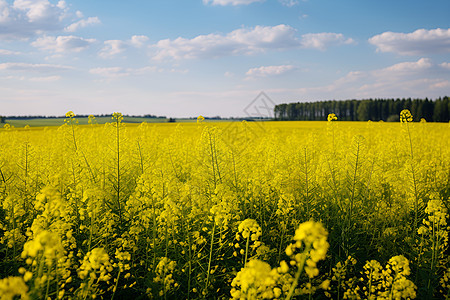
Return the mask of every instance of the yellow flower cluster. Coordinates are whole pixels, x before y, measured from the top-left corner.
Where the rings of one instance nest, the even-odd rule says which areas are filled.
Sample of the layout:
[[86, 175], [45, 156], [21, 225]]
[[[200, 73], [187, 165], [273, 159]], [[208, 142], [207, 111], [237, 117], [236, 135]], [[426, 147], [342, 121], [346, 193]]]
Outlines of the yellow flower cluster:
[[[238, 242], [234, 246], [236, 250], [240, 248], [239, 252], [241, 255], [245, 255], [244, 262], [244, 267], [247, 262], [249, 251], [249, 247], [253, 251], [257, 250], [262, 244], [259, 240], [262, 234], [262, 230], [256, 220], [252, 219], [246, 219], [240, 223], [238, 227], [238, 232], [236, 232], [235, 238]], [[242, 237], [245, 242], [245, 246], [241, 246], [239, 243]], [[233, 255], [237, 257], [237, 253], [235, 250]]]
[[414, 299], [416, 296], [416, 285], [410, 280], [406, 278], [410, 275], [409, 261], [404, 256], [401, 255], [395, 256], [390, 259], [385, 268], [384, 269], [378, 261], [372, 260], [365, 263], [363, 277], [360, 281], [366, 283], [363, 287], [364, 298], [369, 299]]
[[413, 120], [413, 118], [410, 111], [406, 109], [405, 109], [400, 112], [400, 122], [403, 123], [412, 122]]
[[200, 115], [200, 116], [197, 117], [197, 123], [201, 123], [204, 122], [205, 118], [204, 117]]
[[23, 300], [29, 299], [28, 291], [29, 289], [22, 277], [11, 276], [0, 280], [0, 299], [5, 300], [10, 300], [17, 299], [17, 295]]
[[327, 290], [335, 289], [337, 292], [337, 297], [340, 298], [341, 296], [341, 290], [345, 299], [359, 299], [359, 288], [357, 285], [357, 278], [353, 275], [355, 266], [357, 263], [356, 259], [349, 255], [344, 262], [338, 261], [330, 274], [331, 278], [330, 285], [326, 290], [324, 294], [329, 298], [333, 298], [333, 295]]
[[[328, 233], [320, 223], [309, 221], [301, 224], [295, 233], [294, 238], [297, 242], [286, 247], [286, 254], [291, 257], [291, 266], [297, 265], [298, 267], [295, 278], [289, 273], [290, 269], [286, 261], [281, 261], [279, 266], [272, 269], [268, 263], [257, 259], [251, 259], [237, 274], [232, 283], [231, 296], [235, 299], [278, 299], [283, 295], [289, 299], [294, 295], [313, 294], [320, 288], [325, 290], [329, 289], [330, 281], [326, 280], [317, 287], [308, 282], [302, 284], [300, 288], [296, 288], [299, 283], [300, 275], [304, 268], [310, 279], [318, 274], [316, 263], [320, 260], [324, 259], [329, 246], [326, 240]], [[256, 228], [254, 220], [246, 220], [243, 227]], [[298, 250], [303, 250], [303, 252], [296, 254], [292, 252]]]
[[316, 277], [319, 273], [317, 266], [318, 261], [325, 259], [329, 246], [327, 241], [328, 233], [321, 223], [310, 221], [306, 222], [302, 223], [296, 231], [294, 237], [295, 243], [289, 245], [286, 249], [286, 253], [291, 259], [290, 263], [292, 266], [299, 265], [303, 265], [306, 261], [305, 271], [310, 278]]
[[90, 296], [95, 298], [98, 295], [103, 293], [100, 288], [100, 280], [109, 283], [112, 277], [111, 273], [113, 269], [109, 256], [104, 248], [94, 248], [85, 255], [83, 259], [82, 263], [78, 270], [77, 269], [79, 278], [83, 280], [79, 288], [76, 293], [78, 297], [83, 298]]
[[446, 297], [446, 299], [450, 298], [450, 266], [444, 273], [443, 277], [440, 280], [440, 291], [442, 295]]
[[246, 267], [241, 269], [233, 280], [231, 284], [232, 287], [231, 292], [232, 299], [277, 299], [281, 296], [282, 290], [276, 285], [280, 277], [276, 269], [272, 269], [269, 264], [263, 261], [255, 259], [256, 260], [251, 260], [247, 263]]
[[65, 115], [67, 118], [74, 118], [76, 116], [74, 112], [72, 111], [67, 112]]
[[[432, 237], [430, 238], [435, 241], [436, 247], [441, 248], [440, 251], [444, 250], [448, 245], [448, 232], [450, 228], [447, 227], [447, 220], [448, 216], [447, 209], [441, 200], [435, 198], [439, 196], [434, 195], [435, 197], [428, 201], [425, 211], [428, 215], [428, 217], [422, 221], [423, 225], [419, 227], [417, 231], [419, 235], [428, 236]], [[427, 244], [427, 241], [423, 241], [423, 243]]]
[[262, 235], [262, 231], [260, 226], [259, 225], [256, 220], [252, 219], [246, 219], [240, 223], [238, 227], [238, 233], [236, 234], [236, 238], [239, 242], [240, 238], [240, 234], [244, 239], [249, 239], [254, 242], [258, 241], [259, 237]]
[[336, 114], [332, 113], [330, 113], [329, 115], [328, 113], [327, 120], [329, 122], [338, 120], [337, 119], [337, 118]]
[[21, 245], [26, 241], [26, 237], [24, 236], [19, 228], [13, 228], [15, 229], [7, 230], [5, 231], [3, 236], [1, 237], [0, 238], [0, 244], [5, 244], [6, 242], [7, 247], [12, 248], [15, 246], [17, 246]]
[[38, 233], [33, 239], [29, 241], [24, 244], [24, 248], [22, 254], [22, 258], [26, 258], [28, 257], [35, 258], [40, 254], [47, 259], [47, 263], [52, 264], [51, 260], [58, 259], [64, 255], [65, 250], [62, 245], [59, 236], [56, 234], [45, 230]]
[[159, 296], [163, 296], [167, 293], [174, 290], [178, 287], [178, 283], [176, 283], [173, 277], [173, 273], [176, 266], [176, 262], [166, 257], [162, 257], [158, 263], [156, 267], [156, 277], [153, 278], [153, 282], [162, 285], [162, 288], [159, 293]]
[[123, 116], [122, 113], [118, 112], [114, 112], [112, 115], [112, 120], [115, 120], [113, 121], [119, 123], [123, 120]]
[[[90, 278], [90, 280], [107, 281], [111, 280], [111, 275], [109, 274], [113, 269], [111, 264], [109, 260], [109, 256], [103, 248], [94, 248], [84, 256], [82, 264], [78, 271], [78, 276], [82, 279]], [[99, 274], [97, 275], [97, 271]]]

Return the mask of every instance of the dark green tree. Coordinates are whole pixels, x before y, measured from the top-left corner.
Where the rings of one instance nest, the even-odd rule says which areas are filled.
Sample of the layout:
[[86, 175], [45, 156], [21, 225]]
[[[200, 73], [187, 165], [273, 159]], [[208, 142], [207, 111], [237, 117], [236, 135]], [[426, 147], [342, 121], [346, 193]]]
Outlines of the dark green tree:
[[357, 120], [360, 121], [367, 121], [369, 118], [369, 104], [368, 100], [364, 100], [360, 102], [358, 107], [357, 110]]
[[332, 100], [313, 102], [300, 102], [276, 105], [274, 109], [275, 120], [325, 120], [329, 113], [335, 113], [339, 120], [365, 121], [369, 120], [376, 121], [382, 120], [387, 121], [398, 121], [399, 112], [403, 109], [409, 109], [414, 117], [414, 121], [419, 121], [424, 117], [427, 121], [448, 122], [450, 118], [450, 100], [448, 96], [434, 100], [405, 98], [401, 99], [380, 99], [350, 100], [338, 101]]

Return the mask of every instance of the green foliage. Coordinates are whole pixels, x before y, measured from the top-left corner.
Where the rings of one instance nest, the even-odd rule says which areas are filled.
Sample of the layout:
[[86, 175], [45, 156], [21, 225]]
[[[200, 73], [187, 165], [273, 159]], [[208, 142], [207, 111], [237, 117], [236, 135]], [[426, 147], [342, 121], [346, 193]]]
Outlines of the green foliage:
[[276, 105], [274, 109], [275, 120], [326, 120], [328, 113], [336, 113], [341, 121], [369, 121], [367, 120], [377, 121], [381, 120], [386, 121], [395, 121], [402, 109], [409, 109], [417, 122], [422, 118], [428, 121], [443, 122], [448, 122], [450, 119], [450, 98], [446, 96], [432, 101], [427, 98], [423, 99], [376, 99], [332, 101], [302, 102]]

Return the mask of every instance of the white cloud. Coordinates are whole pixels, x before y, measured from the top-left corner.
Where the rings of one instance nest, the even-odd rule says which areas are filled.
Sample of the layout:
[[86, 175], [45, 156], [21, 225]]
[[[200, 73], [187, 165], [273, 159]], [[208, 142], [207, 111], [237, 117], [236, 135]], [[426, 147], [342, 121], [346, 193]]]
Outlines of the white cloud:
[[112, 58], [119, 54], [124, 52], [130, 47], [140, 48], [144, 46], [149, 40], [147, 36], [141, 35], [135, 35], [131, 37], [131, 39], [126, 41], [118, 40], [110, 40], [104, 41], [104, 47], [99, 51], [98, 55], [103, 58]]
[[4, 39], [19, 39], [28, 38], [39, 33], [58, 30], [63, 28], [62, 22], [67, 16], [68, 9], [64, 1], [59, 1], [58, 3], [54, 4], [47, 0], [16, 0], [11, 4], [4, 0], [0, 0], [0, 37]]
[[172, 59], [212, 58], [224, 56], [245, 54], [244, 55], [263, 52], [269, 49], [280, 49], [291, 48], [299, 45], [299, 42], [295, 36], [295, 29], [286, 25], [279, 25], [275, 26], [259, 26], [249, 29], [241, 29], [235, 30], [225, 35], [217, 34], [200, 35], [192, 39], [188, 39], [180, 37], [174, 40], [161, 40], [152, 47], [156, 49], [156, 53], [153, 58], [156, 60], [162, 60], [167, 58]]
[[81, 28], [87, 27], [87, 26], [96, 24], [100, 24], [101, 22], [98, 17], [88, 17], [90, 18], [80, 20], [76, 22], [71, 24], [65, 28], [65, 31], [70, 32], [74, 32]]
[[56, 76], [37, 77], [33, 77], [29, 78], [30, 81], [35, 82], [50, 82], [57, 81], [61, 79], [61, 76], [54, 75]]
[[247, 76], [252, 77], [265, 77], [269, 76], [280, 75], [293, 70], [297, 68], [296, 67], [292, 65], [280, 65], [276, 66], [263, 66], [256, 68], [249, 69], [246, 73]]
[[[96, 17], [90, 17], [82, 20], [83, 14], [79, 11], [71, 13], [69, 7], [65, 1], [45, 0], [15, 0], [11, 3], [5, 0], [0, 0], [0, 38], [8, 40], [23, 39], [27, 39], [34, 36], [51, 32], [59, 31], [65, 28], [66, 31], [73, 32], [78, 29], [90, 25], [100, 23], [100, 20]], [[71, 18], [72, 24], [68, 25], [67, 23]], [[73, 20], [74, 16], [77, 19]]]
[[415, 62], [402, 62], [380, 70], [381, 74], [382, 75], [387, 74], [385, 75], [392, 74], [406, 73], [404, 74], [426, 70], [429, 69], [434, 66], [433, 65], [432, 61], [428, 58], [422, 58]]
[[275, 99], [293, 99], [290, 101], [298, 101], [298, 99], [318, 100], [335, 99], [353, 99], [376, 98], [402, 98], [407, 97], [416, 98], [436, 98], [448, 94], [448, 90], [450, 86], [450, 69], [447, 68], [449, 62], [437, 64], [426, 58], [422, 58], [416, 61], [398, 63], [393, 65], [378, 69], [365, 71], [352, 71], [328, 84], [311, 87], [304, 87], [292, 89], [288, 88], [268, 88], [264, 90]]
[[105, 67], [103, 68], [93, 68], [88, 71], [92, 74], [97, 75], [108, 78], [114, 78], [125, 77], [130, 75], [130, 72], [127, 71], [127, 69], [120, 67]]
[[0, 49], [0, 55], [6, 55], [4, 56], [9, 55], [7, 56], [12, 55], [20, 55], [21, 53], [22, 52], [13, 51], [4, 49]]
[[0, 0], [0, 22], [3, 23], [8, 21], [9, 20], [10, 12], [9, 6], [7, 2], [4, 0]]
[[57, 36], [59, 37], [51, 36], [46, 36], [38, 38], [37, 40], [31, 43], [31, 45], [42, 50], [45, 50], [54, 52], [59, 53], [76, 52], [80, 52], [86, 49], [91, 45], [97, 41], [94, 39], [83, 39], [85, 38], [69, 35], [71, 36]]
[[146, 67], [136, 68], [110, 67], [103, 67], [93, 68], [89, 70], [89, 73], [105, 78], [109, 80], [125, 77], [132, 76], [144, 76], [150, 73], [177, 73], [184, 74], [188, 72], [188, 70], [182, 69], [174, 69], [176, 68], [168, 69], [162, 68], [155, 66], [144, 66]]
[[46, 64], [42, 64], [20, 63], [14, 63], [10, 62], [8, 63], [1, 63], [0, 66], [0, 71], [4, 70], [7, 71], [17, 71], [34, 72], [43, 73], [56, 72], [69, 70], [73, 69], [72, 67], [68, 66], [60, 65]]
[[123, 52], [127, 49], [128, 45], [124, 41], [118, 40], [108, 40], [104, 42], [104, 46], [99, 53], [99, 56], [103, 58], [111, 58], [118, 54], [122, 53]]
[[297, 30], [287, 25], [282, 24], [275, 26], [257, 26], [253, 28], [243, 28], [235, 30], [227, 34], [216, 34], [200, 35], [191, 39], [182, 38], [182, 37], [172, 40], [168, 39], [162, 40], [151, 46], [155, 51], [153, 55], [153, 60], [176, 59], [216, 58], [218, 57], [238, 55], [249, 55], [257, 53], [262, 53], [269, 50], [284, 50], [292, 48], [312, 48], [324, 50], [328, 47], [335, 45], [348, 44], [355, 43], [351, 38], [345, 38], [341, 33], [327, 33], [305, 34], [299, 40], [295, 35]]
[[143, 35], [135, 35], [131, 37], [130, 44], [134, 46], [135, 47], [139, 48], [144, 46], [149, 40], [149, 38], [147, 36]]
[[430, 88], [438, 90], [441, 89], [446, 89], [450, 88], [450, 80], [442, 80], [440, 81], [439, 81], [430, 85]]
[[299, 4], [299, 1], [295, 0], [279, 0], [280, 3], [284, 6], [291, 7]]
[[353, 39], [349, 38], [345, 38], [342, 33], [311, 33], [302, 35], [301, 44], [303, 48], [308, 48], [322, 50], [322, 51], [329, 47], [333, 45], [350, 44], [356, 43]]
[[51, 3], [47, 0], [15, 0], [13, 4], [13, 8], [24, 13], [28, 19], [29, 22], [49, 22], [60, 21], [64, 14], [64, 10], [66, 6], [64, 1], [59, 1], [56, 5]]
[[247, 5], [256, 2], [262, 2], [265, 0], [203, 0], [203, 3], [206, 5], [210, 3], [213, 5], [220, 5], [222, 6], [231, 5], [235, 6], [240, 5]]
[[423, 29], [419, 29], [411, 33], [406, 33], [386, 32], [374, 36], [369, 39], [369, 42], [377, 47], [377, 51], [382, 52], [392, 52], [404, 55], [424, 55], [432, 53], [446, 53], [450, 52], [450, 29], [442, 29], [438, 28], [430, 30]]
[[422, 58], [416, 61], [399, 63], [383, 68], [370, 71], [353, 71], [329, 85], [302, 91], [306, 93], [320, 93], [323, 97], [323, 91], [329, 92], [331, 97], [349, 98], [386, 97], [390, 98], [403, 97], [436, 97], [444, 95], [448, 93], [448, 86], [450, 75], [450, 70], [446, 67], [448, 62], [439, 64], [433, 63], [429, 58]]

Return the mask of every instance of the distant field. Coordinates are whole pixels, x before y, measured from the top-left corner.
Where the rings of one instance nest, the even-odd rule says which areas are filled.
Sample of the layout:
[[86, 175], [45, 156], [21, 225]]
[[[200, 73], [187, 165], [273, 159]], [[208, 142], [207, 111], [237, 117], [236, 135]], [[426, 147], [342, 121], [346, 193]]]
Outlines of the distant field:
[[[18, 128], [28, 125], [31, 127], [59, 126], [64, 124], [64, 118], [34, 118], [32, 119], [6, 119], [6, 123]], [[155, 118], [135, 117], [131, 117], [125, 116], [123, 122], [126, 123], [135, 123], [139, 124], [143, 122], [152, 123], [168, 123], [169, 119], [165, 118]], [[111, 121], [111, 117], [99, 117], [95, 118], [96, 124], [104, 124]], [[184, 118], [179, 119], [175, 119], [175, 123], [189, 123], [196, 122], [196, 119]], [[78, 125], [88, 125], [88, 117], [76, 117], [79, 122]], [[206, 119], [206, 122], [225, 122], [231, 120], [225, 119]], [[4, 124], [0, 124], [0, 128], [4, 126]]]
[[[64, 124], [64, 118], [37, 118], [33, 119], [20, 119], [22, 120], [14, 119], [6, 119], [6, 123], [10, 124], [11, 126], [18, 127], [25, 127], [27, 124], [31, 127], [54, 126], [59, 126]], [[151, 123], [160, 123], [167, 122], [167, 118], [155, 118], [133, 117], [124, 117], [123, 123], [140, 123], [144, 122]], [[104, 124], [111, 121], [111, 117], [99, 117], [95, 119], [98, 124]], [[76, 117], [80, 125], [88, 125], [88, 117]]]

